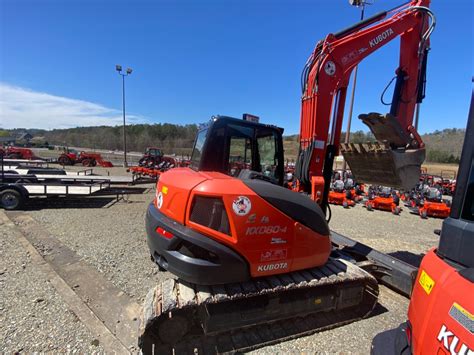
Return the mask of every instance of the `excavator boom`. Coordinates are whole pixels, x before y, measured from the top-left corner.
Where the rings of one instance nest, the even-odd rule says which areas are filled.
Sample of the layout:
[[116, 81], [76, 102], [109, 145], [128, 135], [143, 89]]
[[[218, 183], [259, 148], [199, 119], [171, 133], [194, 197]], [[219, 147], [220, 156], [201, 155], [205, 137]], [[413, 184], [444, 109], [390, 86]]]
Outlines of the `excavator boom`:
[[390, 113], [386, 115], [373, 113], [359, 117], [372, 131], [379, 144], [373, 147], [348, 145], [343, 147], [342, 152], [347, 160], [356, 179], [365, 183], [373, 183], [395, 187], [412, 188], [418, 179], [421, 165], [425, 157], [424, 145], [413, 124], [415, 108], [423, 99], [427, 56], [429, 48], [429, 37], [434, 27], [434, 16], [428, 8], [429, 0], [416, 0], [396, 9], [378, 14], [336, 34], [330, 34], [316, 45], [303, 70], [302, 77], [302, 96], [300, 138], [300, 151], [296, 167], [296, 176], [299, 182], [297, 190], [309, 192], [324, 208], [327, 198], [334, 157], [341, 151], [339, 145], [347, 88], [352, 70], [364, 59], [394, 39], [400, 36], [400, 62], [396, 72], [396, 81]]

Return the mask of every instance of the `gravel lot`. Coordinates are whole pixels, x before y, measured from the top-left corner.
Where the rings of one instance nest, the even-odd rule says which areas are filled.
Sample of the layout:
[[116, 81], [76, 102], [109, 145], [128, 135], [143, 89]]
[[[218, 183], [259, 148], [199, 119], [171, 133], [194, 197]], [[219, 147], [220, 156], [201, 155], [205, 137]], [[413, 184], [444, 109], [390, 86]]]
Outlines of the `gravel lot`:
[[0, 229], [0, 282], [0, 336], [1, 342], [0, 353], [9, 353], [22, 352], [26, 353], [50, 351], [57, 352], [80, 352], [84, 353], [103, 352], [102, 347], [86, 327], [68, 307], [42, 273], [32, 264], [30, 254], [19, 245], [14, 230], [6, 224], [1, 224]]
[[[171, 274], [159, 272], [149, 259], [149, 252], [145, 242], [144, 217], [148, 203], [153, 199], [153, 185], [144, 185], [150, 188], [144, 195], [131, 195], [128, 202], [121, 201], [101, 208], [77, 208], [70, 204], [48, 207], [43, 204], [33, 205], [27, 213], [47, 228], [50, 233], [75, 252], [138, 303], [142, 302], [149, 288]], [[67, 350], [68, 343], [74, 349], [87, 352], [101, 349], [92, 345], [93, 338], [81, 323], [77, 322], [39, 272], [29, 267], [28, 257], [2, 227], [1, 253], [6, 256], [0, 261], [0, 281], [2, 285], [0, 305], [2, 314], [0, 332], [3, 340], [0, 351], [13, 352], [19, 350], [18, 343], [26, 351]], [[360, 205], [348, 210], [333, 205], [331, 227], [335, 231], [385, 252], [393, 254], [416, 265], [420, 255], [437, 244], [438, 237], [432, 230], [441, 227], [442, 220], [436, 219], [423, 220], [405, 209], [399, 217], [383, 211], [369, 212]], [[269, 353], [295, 351], [368, 352], [371, 340], [376, 333], [396, 326], [406, 319], [408, 300], [382, 286], [379, 304], [375, 315], [365, 320], [342, 327], [258, 350], [257, 353]], [[111, 175], [126, 173], [123, 168], [108, 169]], [[35, 302], [39, 297], [46, 301]], [[33, 333], [30, 329], [39, 329]]]

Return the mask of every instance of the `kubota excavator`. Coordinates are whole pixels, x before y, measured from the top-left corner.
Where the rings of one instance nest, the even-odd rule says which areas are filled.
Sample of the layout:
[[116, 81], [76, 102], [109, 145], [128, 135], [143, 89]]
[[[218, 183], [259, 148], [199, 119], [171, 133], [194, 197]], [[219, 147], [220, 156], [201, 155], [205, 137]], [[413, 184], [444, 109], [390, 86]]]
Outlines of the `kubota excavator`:
[[[325, 214], [334, 156], [338, 151], [346, 90], [351, 72], [357, 63], [399, 35], [401, 40], [401, 55], [390, 115], [370, 114], [362, 117], [380, 142], [372, 151], [353, 146], [343, 150], [357, 181], [397, 186], [416, 185], [424, 155], [423, 143], [412, 125], [415, 107], [423, 97], [429, 36], [434, 26], [434, 17], [428, 8], [429, 0], [417, 0], [372, 17], [336, 34], [331, 34], [317, 44], [303, 71], [303, 88], [300, 143], [300, 152], [296, 167], [294, 189], [301, 193], [284, 188], [283, 129], [255, 122], [255, 116], [245, 115], [243, 120], [222, 116], [215, 117], [198, 131], [189, 168], [176, 168], [162, 174], [157, 185], [156, 196], [146, 215], [147, 240], [152, 258], [161, 268], [177, 275], [177, 279], [168, 279], [150, 291], [145, 300], [141, 319], [139, 343], [144, 352], [223, 352], [248, 349], [354, 321], [369, 315], [377, 301], [378, 283], [374, 277], [356, 264], [352, 258], [332, 248], [330, 233]], [[373, 169], [369, 174], [362, 169]]]

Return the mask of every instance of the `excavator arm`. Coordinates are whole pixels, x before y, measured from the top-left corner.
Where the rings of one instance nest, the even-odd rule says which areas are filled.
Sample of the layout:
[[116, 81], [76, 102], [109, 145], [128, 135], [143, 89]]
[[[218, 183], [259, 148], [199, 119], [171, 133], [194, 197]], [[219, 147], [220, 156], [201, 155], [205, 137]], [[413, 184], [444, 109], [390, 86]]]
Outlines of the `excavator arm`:
[[366, 147], [344, 146], [342, 150], [356, 178], [362, 182], [408, 188], [417, 181], [421, 164], [424, 159], [424, 145], [413, 124], [415, 109], [424, 97], [424, 90], [427, 54], [429, 49], [429, 37], [434, 27], [434, 17], [428, 7], [430, 0], [416, 0], [386, 12], [380, 13], [336, 34], [330, 34], [316, 45], [303, 70], [302, 77], [302, 94], [300, 140], [300, 149], [296, 168], [297, 190], [309, 192], [322, 206], [326, 205], [334, 158], [339, 152], [339, 144], [347, 89], [352, 71], [361, 61], [396, 38], [400, 37], [400, 59], [396, 74], [396, 81], [390, 113], [384, 116], [374, 113], [358, 117], [368, 125], [379, 143], [374, 146]]

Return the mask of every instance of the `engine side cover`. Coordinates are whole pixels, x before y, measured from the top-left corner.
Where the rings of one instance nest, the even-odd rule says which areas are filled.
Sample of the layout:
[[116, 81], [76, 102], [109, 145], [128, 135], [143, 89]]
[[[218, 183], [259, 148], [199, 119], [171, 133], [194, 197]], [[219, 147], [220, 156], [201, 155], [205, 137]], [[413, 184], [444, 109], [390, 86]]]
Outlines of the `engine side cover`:
[[[281, 196], [278, 202], [266, 193], [265, 199], [249, 186], [253, 185], [220, 173], [198, 172], [186, 168], [184, 169], [173, 169], [161, 175], [157, 188], [157, 199], [161, 205], [160, 211], [169, 217], [181, 223], [184, 215], [184, 224], [189, 228], [230, 247], [238, 253], [248, 262], [251, 276], [256, 277], [289, 272], [322, 265], [326, 263], [331, 249], [329, 230], [322, 214], [315, 213], [311, 216], [321, 220], [316, 223], [318, 231], [315, 231], [315, 222], [308, 223], [308, 219], [299, 218], [297, 201], [300, 197], [305, 199], [301, 204], [313, 203], [310, 199], [288, 190], [268, 183], [261, 183], [279, 190]], [[229, 226], [229, 232], [225, 233], [194, 222], [190, 218], [193, 208], [200, 208], [192, 202], [202, 196], [222, 200]], [[308, 208], [301, 207], [303, 214]], [[288, 198], [293, 205], [286, 204]], [[288, 206], [292, 207], [293, 211], [289, 212]]]

